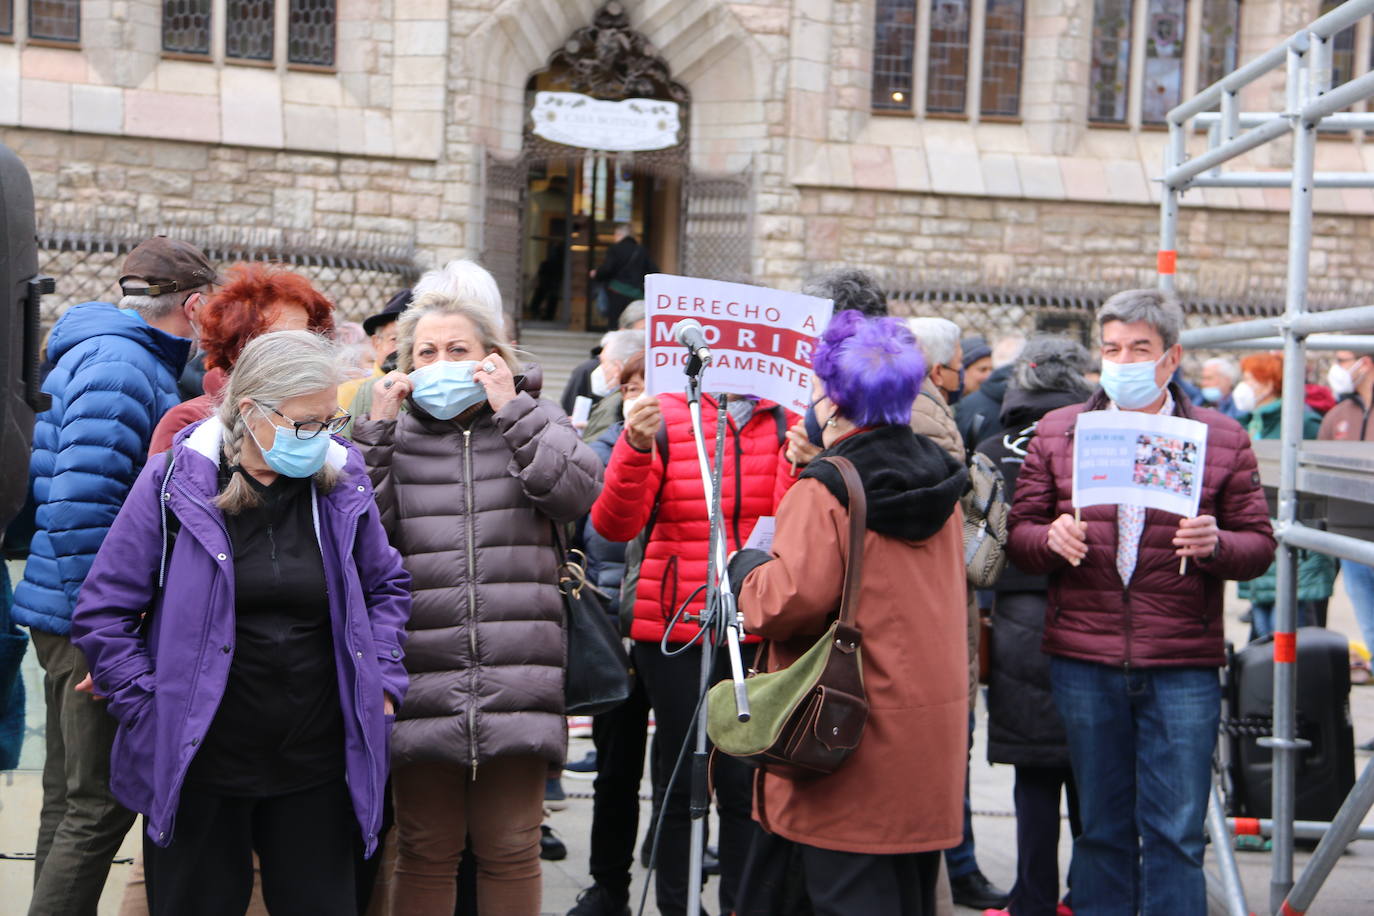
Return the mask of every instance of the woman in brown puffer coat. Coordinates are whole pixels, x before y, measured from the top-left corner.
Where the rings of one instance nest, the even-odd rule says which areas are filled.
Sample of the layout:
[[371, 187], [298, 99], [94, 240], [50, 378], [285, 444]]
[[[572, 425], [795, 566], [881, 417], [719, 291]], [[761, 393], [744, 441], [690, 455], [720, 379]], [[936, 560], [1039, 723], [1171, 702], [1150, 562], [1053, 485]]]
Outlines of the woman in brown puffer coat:
[[555, 403], [539, 400], [539, 370], [516, 377], [516, 360], [487, 309], [433, 292], [419, 297], [398, 322], [398, 370], [377, 381], [370, 417], [357, 420], [353, 437], [365, 456], [384, 525], [412, 578], [413, 604], [406, 658], [411, 687], [392, 734], [393, 784], [399, 843], [392, 909], [407, 916], [452, 915], [458, 863], [468, 836], [478, 865], [479, 912], [521, 915], [540, 911], [539, 831], [547, 766], [563, 762], [566, 746], [563, 694], [566, 645], [563, 607], [557, 585], [553, 526], [586, 514], [600, 489], [601, 464]]

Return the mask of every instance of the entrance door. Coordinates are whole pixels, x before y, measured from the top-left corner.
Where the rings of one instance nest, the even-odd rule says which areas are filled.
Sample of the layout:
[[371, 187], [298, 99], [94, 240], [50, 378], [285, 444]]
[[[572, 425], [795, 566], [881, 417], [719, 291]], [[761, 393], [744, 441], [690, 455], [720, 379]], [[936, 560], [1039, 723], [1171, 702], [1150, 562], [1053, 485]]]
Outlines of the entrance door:
[[589, 153], [582, 157], [553, 161], [529, 168], [526, 225], [521, 267], [529, 295], [524, 305], [524, 320], [551, 323], [579, 331], [608, 329], [607, 317], [597, 300], [602, 287], [590, 274], [604, 263], [618, 226], [628, 224], [632, 236], [646, 248], [659, 270], [676, 270], [681, 181], [635, 169], [630, 159], [620, 160], [611, 154]]

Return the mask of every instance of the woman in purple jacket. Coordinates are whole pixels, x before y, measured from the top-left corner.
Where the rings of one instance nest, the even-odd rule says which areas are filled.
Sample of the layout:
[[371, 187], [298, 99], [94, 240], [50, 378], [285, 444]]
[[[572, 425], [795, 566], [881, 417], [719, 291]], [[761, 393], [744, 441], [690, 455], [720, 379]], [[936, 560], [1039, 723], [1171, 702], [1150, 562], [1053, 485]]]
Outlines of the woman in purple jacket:
[[335, 416], [340, 363], [335, 345], [306, 331], [268, 333], [248, 345], [234, 370], [219, 414], [180, 433], [171, 451], [150, 460], [121, 510], [83, 586], [73, 618], [73, 639], [89, 659], [95, 687], [120, 723], [111, 757], [111, 790], [120, 803], [146, 816], [145, 856], [151, 914], [242, 914], [253, 888], [252, 852], [259, 854], [264, 900], [272, 914], [355, 914], [353, 869], [358, 847], [370, 856], [376, 848], [387, 771], [390, 724], [407, 687], [401, 648], [410, 607], [409, 578], [381, 527], [361, 455], [332, 435], [348, 418]]

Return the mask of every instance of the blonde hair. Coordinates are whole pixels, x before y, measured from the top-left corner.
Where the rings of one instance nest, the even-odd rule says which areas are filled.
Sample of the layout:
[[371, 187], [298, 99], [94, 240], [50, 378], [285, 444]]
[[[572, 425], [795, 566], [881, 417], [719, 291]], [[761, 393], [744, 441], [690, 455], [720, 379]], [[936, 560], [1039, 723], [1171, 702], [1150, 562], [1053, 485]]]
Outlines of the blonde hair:
[[[231, 470], [241, 466], [243, 441], [248, 432], [247, 422], [239, 407], [240, 401], [247, 399], [267, 409], [276, 408], [285, 400], [322, 391], [339, 383], [341, 372], [338, 345], [325, 337], [306, 331], [281, 331], [263, 335], [250, 341], [243, 350], [230, 377], [217, 415], [224, 428], [222, 453]], [[260, 504], [260, 496], [238, 470], [232, 470], [227, 484], [215, 500], [216, 506], [229, 515]], [[327, 464], [313, 478], [321, 491], [328, 492], [338, 480], [338, 471]]]
[[520, 368], [516, 353], [507, 340], [503, 326], [497, 323], [497, 318], [482, 302], [453, 297], [441, 292], [427, 292], [416, 297], [408, 309], [402, 313], [397, 324], [397, 368], [402, 372], [408, 373], [414, 369], [414, 346], [417, 326], [422, 318], [433, 315], [453, 315], [465, 317], [474, 325], [483, 349], [500, 355], [514, 373], [518, 373]]

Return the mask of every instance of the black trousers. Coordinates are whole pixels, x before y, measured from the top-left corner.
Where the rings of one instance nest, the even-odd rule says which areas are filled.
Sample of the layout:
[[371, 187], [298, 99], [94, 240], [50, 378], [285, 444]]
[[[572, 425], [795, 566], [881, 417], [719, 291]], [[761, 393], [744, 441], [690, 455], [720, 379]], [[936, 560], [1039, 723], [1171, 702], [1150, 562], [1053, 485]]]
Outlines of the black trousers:
[[636, 679], [635, 687], [626, 702], [609, 712], [593, 718], [592, 735], [597, 757], [597, 774], [595, 778], [590, 858], [590, 873], [597, 884], [618, 896], [628, 896], [639, 824], [639, 788], [643, 776], [650, 702], [641, 677]]
[[[701, 649], [697, 646], [673, 657], [662, 656], [657, 643], [635, 643], [633, 656], [657, 720], [652, 773], [664, 799], [663, 825], [659, 836], [656, 881], [657, 903], [661, 916], [684, 916], [686, 908], [690, 844], [690, 755], [695, 746], [695, 735], [686, 761], [671, 786], [662, 785], [670, 778], [676, 759], [694, 726], [699, 690]], [[733, 758], [718, 755], [713, 776], [720, 824], [719, 851], [721, 870], [719, 897], [721, 913], [733, 912], [748, 853], [755, 837], [763, 833], [752, 820], [752, 794], [753, 768]], [[730, 663], [724, 647], [717, 656], [711, 683], [730, 677]], [[742, 647], [745, 667], [753, 663], [755, 646]]]
[[1012, 916], [1055, 916], [1059, 897], [1059, 874], [1058, 851], [1060, 832], [1060, 792], [1066, 792], [1072, 836], [1076, 838], [1081, 832], [1076, 792], [1070, 767], [1049, 767], [1015, 766], [1014, 801], [1017, 825], [1017, 879], [1012, 891], [1009, 909]]
[[935, 889], [941, 855], [939, 851], [890, 855], [876, 855], [834, 851], [798, 844], [806, 887], [815, 916], [932, 916], [935, 912]]
[[359, 829], [345, 783], [341, 779], [313, 789], [271, 798], [230, 798], [183, 788], [171, 845], [162, 849], [145, 836], [143, 845], [150, 916], [243, 916], [249, 904], [253, 885], [252, 852], [258, 852], [264, 903], [273, 916], [354, 916], [356, 909], [355, 867]]

